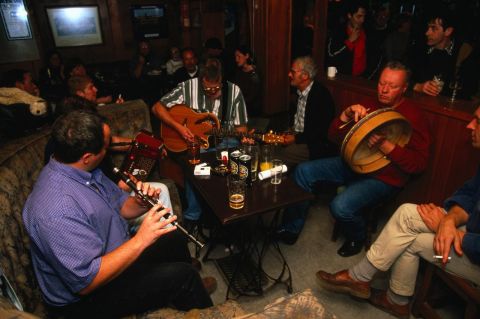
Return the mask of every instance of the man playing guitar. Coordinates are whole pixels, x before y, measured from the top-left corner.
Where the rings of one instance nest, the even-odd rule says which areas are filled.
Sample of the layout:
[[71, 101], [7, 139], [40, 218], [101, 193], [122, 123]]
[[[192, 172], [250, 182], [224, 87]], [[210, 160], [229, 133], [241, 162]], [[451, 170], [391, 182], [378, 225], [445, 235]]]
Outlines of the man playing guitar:
[[[246, 123], [248, 119], [244, 98], [239, 87], [232, 83], [227, 81], [223, 81], [221, 62], [217, 59], [211, 58], [207, 60], [199, 78], [194, 78], [178, 84], [178, 86], [161, 98], [152, 108], [153, 114], [161, 120], [164, 124], [169, 126], [176, 130], [183, 139], [190, 141], [194, 140], [195, 136], [185, 123], [178, 123], [170, 114], [168, 109], [179, 104], [187, 104], [191, 109], [201, 113], [210, 112], [217, 116], [221, 123], [222, 127], [229, 129], [234, 129], [239, 132], [246, 133], [247, 129]], [[190, 184], [186, 181], [185, 186], [186, 197], [188, 202], [188, 207], [184, 212], [184, 219], [187, 227], [189, 222], [194, 225], [200, 217], [201, 213], [201, 209], [197, 198]]]

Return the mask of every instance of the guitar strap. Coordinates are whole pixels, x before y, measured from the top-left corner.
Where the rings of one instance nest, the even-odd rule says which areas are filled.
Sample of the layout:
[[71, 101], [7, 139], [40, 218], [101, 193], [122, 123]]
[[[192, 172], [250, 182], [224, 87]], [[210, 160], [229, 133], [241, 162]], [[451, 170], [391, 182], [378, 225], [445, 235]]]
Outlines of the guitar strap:
[[228, 82], [225, 80], [224, 79], [222, 86], [222, 92], [221, 111], [221, 120], [220, 118], [221, 126], [223, 127], [227, 127], [228, 122], [227, 120], [228, 100]]

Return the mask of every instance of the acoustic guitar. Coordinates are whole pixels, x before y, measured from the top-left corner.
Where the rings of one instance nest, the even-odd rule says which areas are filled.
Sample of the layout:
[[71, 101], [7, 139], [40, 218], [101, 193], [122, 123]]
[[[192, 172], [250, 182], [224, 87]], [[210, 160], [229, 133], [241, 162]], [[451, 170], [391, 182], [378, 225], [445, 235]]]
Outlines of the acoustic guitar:
[[[177, 122], [187, 127], [193, 134], [200, 144], [201, 148], [209, 148], [208, 133], [214, 128], [219, 128], [220, 124], [218, 118], [212, 113], [197, 113], [185, 105], [175, 105], [168, 110], [171, 117]], [[181, 152], [187, 150], [187, 144], [183, 137], [173, 128], [163, 123], [161, 123], [160, 134], [165, 146], [169, 151], [176, 152]]]
[[[283, 136], [277, 135], [272, 132], [264, 134], [249, 134], [237, 132], [233, 130], [225, 130], [220, 128], [220, 122], [214, 113], [198, 113], [191, 109], [185, 105], [176, 105], [167, 110], [171, 117], [176, 121], [187, 127], [194, 135], [196, 140], [200, 143], [201, 148], [206, 149], [210, 147], [209, 137], [215, 134], [224, 137], [230, 136], [235, 137], [245, 137], [250, 138], [270, 144], [274, 143], [279, 144], [283, 142]], [[187, 144], [183, 137], [173, 128], [163, 123], [161, 123], [160, 134], [165, 146], [169, 151], [176, 152], [181, 152], [187, 150]]]

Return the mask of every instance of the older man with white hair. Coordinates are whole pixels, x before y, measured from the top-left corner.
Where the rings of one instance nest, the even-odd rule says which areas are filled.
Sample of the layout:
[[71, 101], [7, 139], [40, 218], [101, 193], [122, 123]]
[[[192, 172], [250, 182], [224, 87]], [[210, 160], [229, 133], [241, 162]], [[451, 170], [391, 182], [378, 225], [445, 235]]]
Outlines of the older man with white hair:
[[335, 146], [328, 139], [328, 132], [329, 126], [335, 115], [335, 108], [334, 103], [329, 91], [319, 82], [314, 80], [317, 71], [316, 62], [309, 56], [295, 58], [288, 74], [291, 86], [297, 89], [298, 97], [296, 107], [296, 112], [293, 118], [291, 130], [293, 134], [286, 135], [284, 139], [284, 146], [279, 151], [278, 157], [290, 164], [297, 164], [309, 160], [316, 159], [333, 155], [335, 151]]

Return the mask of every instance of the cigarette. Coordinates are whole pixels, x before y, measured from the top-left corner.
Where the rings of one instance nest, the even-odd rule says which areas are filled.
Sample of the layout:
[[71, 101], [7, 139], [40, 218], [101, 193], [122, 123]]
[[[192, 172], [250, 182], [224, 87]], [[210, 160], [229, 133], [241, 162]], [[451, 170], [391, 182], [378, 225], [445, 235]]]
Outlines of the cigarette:
[[[443, 259], [443, 256], [441, 255], [434, 255], [433, 258], [436, 259]], [[451, 258], [452, 257], [448, 256], [447, 260], [451, 260]]]
[[122, 94], [119, 94], [117, 98], [117, 100], [122, 98]]

